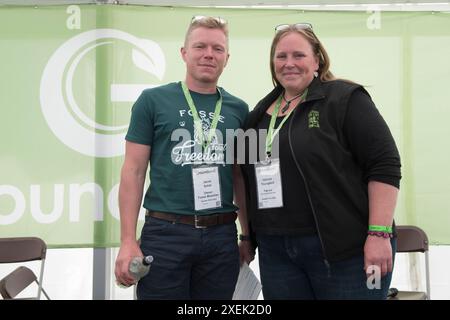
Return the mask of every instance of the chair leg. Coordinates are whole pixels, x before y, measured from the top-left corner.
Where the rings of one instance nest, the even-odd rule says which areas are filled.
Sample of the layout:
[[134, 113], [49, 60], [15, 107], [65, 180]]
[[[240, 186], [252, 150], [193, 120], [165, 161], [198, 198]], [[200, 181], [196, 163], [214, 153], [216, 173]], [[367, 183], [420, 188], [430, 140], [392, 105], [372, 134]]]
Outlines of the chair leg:
[[[39, 288], [38, 290], [43, 292], [45, 296], [48, 299], [46, 300], [51, 300], [46, 292], [40, 283], [36, 280], [35, 281]], [[39, 293], [37, 299], [40, 299], [40, 296]]]
[[51, 300], [45, 290], [42, 288], [42, 291], [47, 299], [47, 300]]

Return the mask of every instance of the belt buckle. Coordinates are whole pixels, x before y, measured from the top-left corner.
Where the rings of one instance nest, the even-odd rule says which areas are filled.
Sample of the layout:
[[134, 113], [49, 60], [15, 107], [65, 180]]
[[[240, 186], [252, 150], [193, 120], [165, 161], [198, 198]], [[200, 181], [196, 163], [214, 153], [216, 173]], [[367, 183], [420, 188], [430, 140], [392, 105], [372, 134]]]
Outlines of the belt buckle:
[[195, 228], [200, 229], [207, 228], [207, 226], [198, 225], [199, 220], [198, 219], [198, 215], [194, 215], [194, 224]]

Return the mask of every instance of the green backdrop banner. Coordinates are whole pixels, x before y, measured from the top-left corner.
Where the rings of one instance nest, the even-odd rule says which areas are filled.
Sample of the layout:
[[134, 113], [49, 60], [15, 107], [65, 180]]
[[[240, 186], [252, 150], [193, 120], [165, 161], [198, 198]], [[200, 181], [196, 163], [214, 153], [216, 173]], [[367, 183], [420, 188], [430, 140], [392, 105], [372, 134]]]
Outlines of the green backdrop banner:
[[446, 123], [450, 115], [450, 58], [450, 14], [425, 12], [313, 12], [283, 10], [169, 8], [107, 5], [73, 5], [69, 6], [19, 7], [0, 6], [0, 237], [40, 235], [51, 247], [116, 246], [119, 242], [119, 229], [117, 197], [120, 169], [123, 159], [125, 134], [132, 104], [142, 89], [184, 79], [185, 69], [179, 51], [184, 39], [184, 34], [192, 16], [197, 14], [220, 16], [228, 20], [230, 28], [230, 60], [219, 84], [248, 102], [251, 107], [272, 87], [269, 69], [269, 49], [275, 25], [282, 23], [310, 22], [330, 54], [332, 71], [339, 77], [350, 79], [365, 85], [389, 125], [401, 152], [403, 166], [400, 198], [395, 216], [398, 224], [413, 224], [424, 228], [433, 244], [450, 244], [450, 174], [447, 168], [450, 162], [450, 127]]

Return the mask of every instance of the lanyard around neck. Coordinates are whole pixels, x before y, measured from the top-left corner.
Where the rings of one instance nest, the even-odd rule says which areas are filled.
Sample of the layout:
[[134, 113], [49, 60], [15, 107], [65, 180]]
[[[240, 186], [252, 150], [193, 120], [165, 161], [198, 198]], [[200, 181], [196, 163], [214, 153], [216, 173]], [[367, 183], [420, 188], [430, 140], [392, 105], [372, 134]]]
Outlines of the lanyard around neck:
[[[277, 128], [275, 130], [275, 124], [281, 104], [283, 95], [280, 95], [276, 102], [275, 108], [274, 109], [272, 113], [270, 122], [266, 139], [266, 153], [267, 157], [271, 157], [272, 146], [273, 140], [280, 130], [291, 114], [295, 109], [294, 107], [283, 119]], [[308, 89], [307, 88], [303, 94], [302, 94], [300, 98], [300, 102], [303, 101], [307, 94]]]
[[208, 136], [205, 142], [204, 137], [201, 118], [200, 119], [196, 108], [186, 83], [182, 80], [181, 84], [183, 92], [192, 114], [194, 121], [194, 128], [201, 140], [201, 145], [202, 143], [203, 150], [207, 149], [210, 144], [215, 133], [220, 115], [222, 104], [222, 96], [219, 88], [217, 88], [219, 94], [219, 98], [216, 103], [215, 110], [211, 126], [210, 127]]

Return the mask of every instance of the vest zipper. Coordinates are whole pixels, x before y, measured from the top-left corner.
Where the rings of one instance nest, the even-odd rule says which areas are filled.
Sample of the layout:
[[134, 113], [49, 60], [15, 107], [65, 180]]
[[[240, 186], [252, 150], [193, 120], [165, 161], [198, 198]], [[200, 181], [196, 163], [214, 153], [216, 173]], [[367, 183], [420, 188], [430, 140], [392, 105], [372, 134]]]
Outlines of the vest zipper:
[[292, 124], [294, 121], [295, 116], [300, 106], [304, 102], [301, 102], [296, 108], [293, 113], [292, 117], [289, 122], [288, 131], [288, 138], [290, 150], [297, 169], [301, 176], [305, 185], [305, 188], [310, 206], [313, 214], [313, 216], [321, 245], [322, 249], [322, 252], [324, 256], [324, 263], [327, 269], [327, 277], [331, 277], [330, 263], [328, 261], [319, 227], [318, 221], [316, 216], [316, 212], [313, 205], [309, 188], [306, 179], [300, 166], [295, 155], [294, 150], [292, 144], [291, 134], [292, 130]]

